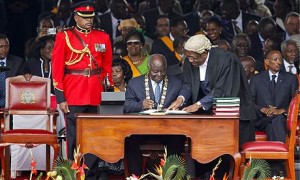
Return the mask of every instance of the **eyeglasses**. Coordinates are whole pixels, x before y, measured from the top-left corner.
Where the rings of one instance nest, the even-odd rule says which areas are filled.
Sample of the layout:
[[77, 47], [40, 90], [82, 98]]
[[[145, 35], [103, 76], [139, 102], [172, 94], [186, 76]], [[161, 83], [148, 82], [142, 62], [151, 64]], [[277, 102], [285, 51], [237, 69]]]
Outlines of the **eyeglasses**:
[[125, 43], [129, 46], [135, 45], [139, 45], [140, 43], [140, 41], [137, 41], [133, 42], [127, 42]]

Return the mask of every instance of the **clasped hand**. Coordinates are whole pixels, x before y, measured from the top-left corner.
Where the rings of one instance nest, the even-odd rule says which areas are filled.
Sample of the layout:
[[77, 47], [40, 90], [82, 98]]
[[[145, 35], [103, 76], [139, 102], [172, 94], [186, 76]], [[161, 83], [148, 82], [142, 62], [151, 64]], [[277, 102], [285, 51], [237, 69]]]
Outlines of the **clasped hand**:
[[268, 116], [278, 115], [283, 113], [286, 111], [283, 109], [277, 109], [276, 107], [269, 105], [269, 107], [263, 107], [261, 110], [261, 112], [267, 115]]

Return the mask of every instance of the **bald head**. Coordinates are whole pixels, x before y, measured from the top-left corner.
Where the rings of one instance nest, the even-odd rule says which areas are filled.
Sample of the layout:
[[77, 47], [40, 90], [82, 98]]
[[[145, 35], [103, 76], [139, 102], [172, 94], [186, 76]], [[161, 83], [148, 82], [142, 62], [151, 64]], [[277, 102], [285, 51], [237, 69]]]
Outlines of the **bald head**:
[[166, 59], [163, 55], [159, 54], [155, 54], [151, 55], [148, 62], [149, 74], [150, 79], [156, 82], [157, 83], [159, 83], [165, 78], [167, 69], [167, 63]]

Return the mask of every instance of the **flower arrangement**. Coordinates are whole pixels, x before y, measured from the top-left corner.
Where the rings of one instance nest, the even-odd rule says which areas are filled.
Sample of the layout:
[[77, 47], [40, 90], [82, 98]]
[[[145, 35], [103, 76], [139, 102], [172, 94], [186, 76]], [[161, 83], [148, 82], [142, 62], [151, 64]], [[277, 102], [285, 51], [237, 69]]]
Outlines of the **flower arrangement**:
[[159, 165], [155, 167], [155, 169], [156, 173], [149, 172], [138, 177], [133, 174], [132, 176], [126, 178], [126, 180], [141, 180], [146, 177], [149, 176], [151, 176], [158, 180], [164, 180], [181, 179], [185, 179], [190, 180], [190, 176], [187, 173], [187, 171], [185, 165], [185, 160], [181, 157], [177, 155], [169, 155], [171, 156], [167, 157], [167, 150], [165, 146], [165, 151], [164, 156], [161, 160]]
[[242, 180], [251, 180], [255, 178], [258, 180], [260, 180], [264, 179], [268, 177], [270, 177], [271, 171], [271, 170], [270, 166], [266, 160], [257, 159], [253, 159], [251, 157], [249, 161], [246, 165], [245, 170], [243, 175]]
[[[85, 179], [85, 174], [84, 170], [89, 168], [83, 163], [83, 156], [80, 152], [80, 146], [78, 146], [74, 151], [74, 161], [72, 161], [67, 159], [59, 158], [54, 161], [54, 170], [47, 173], [47, 176], [45, 180], [74, 180], [78, 179], [83, 180]], [[32, 178], [33, 174], [37, 175], [37, 172], [35, 168], [36, 164], [33, 157], [32, 151], [31, 150], [31, 155], [32, 159], [31, 164], [31, 169], [30, 180], [32, 180]], [[43, 174], [41, 172], [37, 178], [35, 179], [40, 180]]]

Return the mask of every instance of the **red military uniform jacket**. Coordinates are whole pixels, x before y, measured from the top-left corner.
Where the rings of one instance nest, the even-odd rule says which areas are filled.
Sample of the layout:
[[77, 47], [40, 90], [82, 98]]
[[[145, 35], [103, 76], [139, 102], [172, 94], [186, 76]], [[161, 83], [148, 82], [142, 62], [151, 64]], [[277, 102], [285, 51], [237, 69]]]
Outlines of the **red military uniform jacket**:
[[[52, 54], [52, 70], [53, 84], [55, 89], [55, 93], [57, 97], [57, 102], [60, 103], [66, 101], [70, 105], [98, 105], [101, 101], [101, 92], [103, 91], [102, 82], [107, 73], [111, 80], [112, 50], [109, 35], [102, 31], [93, 29], [90, 32], [86, 33], [81, 32], [76, 29], [68, 29], [64, 31], [57, 33], [55, 43]], [[97, 68], [90, 55], [91, 53], [101, 70], [100, 75], [92, 75], [88, 76], [81, 74], [77, 74], [67, 73], [67, 70], [73, 71], [76, 70], [85, 70], [87, 67], [93, 70]], [[88, 47], [86, 49], [72, 31], [75, 31], [81, 38]]]

